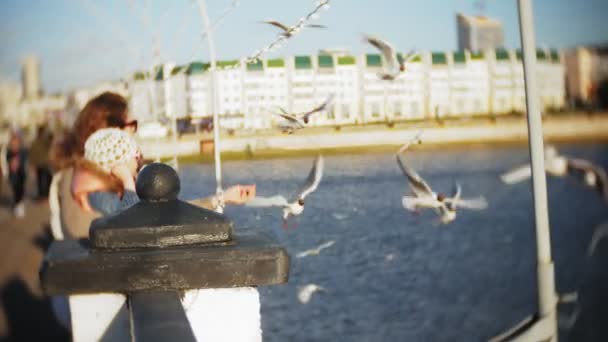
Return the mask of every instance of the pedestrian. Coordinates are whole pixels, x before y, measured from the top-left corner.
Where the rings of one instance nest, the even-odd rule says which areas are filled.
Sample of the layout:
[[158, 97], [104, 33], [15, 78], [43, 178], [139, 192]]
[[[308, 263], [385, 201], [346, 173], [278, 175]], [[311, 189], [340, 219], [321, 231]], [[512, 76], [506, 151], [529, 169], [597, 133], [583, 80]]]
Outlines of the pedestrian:
[[8, 148], [6, 154], [6, 158], [9, 171], [9, 180], [13, 193], [13, 211], [15, 216], [19, 218], [25, 216], [25, 207], [23, 202], [24, 198], [26, 178], [26, 174], [27, 152], [20, 131], [14, 130], [11, 134]]
[[48, 197], [50, 184], [52, 177], [49, 158], [50, 150], [53, 138], [52, 134], [46, 125], [41, 125], [38, 129], [36, 138], [31, 145], [29, 152], [29, 160], [36, 173], [37, 185], [37, 197], [41, 200], [46, 200]]

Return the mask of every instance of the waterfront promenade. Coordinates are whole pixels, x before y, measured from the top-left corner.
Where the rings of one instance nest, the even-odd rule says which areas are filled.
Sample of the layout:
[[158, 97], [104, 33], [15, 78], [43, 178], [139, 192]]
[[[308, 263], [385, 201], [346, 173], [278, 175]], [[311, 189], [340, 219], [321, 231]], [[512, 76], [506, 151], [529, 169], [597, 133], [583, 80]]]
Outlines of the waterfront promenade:
[[[222, 133], [221, 152], [235, 154], [259, 153], [263, 154], [300, 151], [371, 149], [379, 147], [396, 146], [401, 145], [420, 130], [424, 131], [424, 146], [459, 144], [525, 143], [527, 139], [527, 128], [525, 116], [505, 116], [491, 120], [487, 118], [466, 118], [446, 120], [440, 123], [435, 121], [399, 122], [390, 127], [386, 124], [336, 127], [312, 127], [303, 129], [291, 135], [283, 134], [276, 130], [253, 132], [237, 132], [232, 135]], [[592, 115], [581, 113], [561, 113], [544, 117], [543, 128], [546, 141], [583, 141], [608, 140], [608, 113], [599, 113]], [[145, 140], [141, 143], [144, 155], [149, 158], [163, 158], [175, 156], [191, 156], [206, 152], [210, 154], [211, 148], [204, 150], [200, 141], [208, 142], [212, 141], [212, 135], [207, 133], [199, 135], [191, 134], [182, 136], [176, 143], [170, 138]]]
[[[69, 334], [56, 323], [52, 311], [49, 300], [43, 294], [39, 284], [38, 271], [46, 248], [51, 240], [48, 231], [49, 211], [47, 202], [35, 202], [27, 197], [26, 210], [26, 216], [20, 219], [13, 217], [10, 205], [10, 188], [5, 180], [2, 180], [0, 195], [0, 341], [69, 341]], [[28, 189], [34, 189], [31, 176]]]

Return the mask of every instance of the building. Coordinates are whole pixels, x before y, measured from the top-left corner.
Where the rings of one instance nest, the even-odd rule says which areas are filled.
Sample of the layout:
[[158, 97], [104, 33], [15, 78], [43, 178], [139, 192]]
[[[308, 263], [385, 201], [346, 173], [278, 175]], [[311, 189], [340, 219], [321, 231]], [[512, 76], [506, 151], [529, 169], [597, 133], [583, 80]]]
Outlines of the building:
[[[333, 102], [327, 109], [310, 117], [309, 126], [334, 126], [354, 124], [385, 123], [441, 117], [468, 117], [478, 115], [499, 115], [525, 112], [525, 89], [521, 53], [516, 50], [497, 49], [477, 52], [463, 51], [449, 52], [445, 51], [425, 52], [408, 62], [405, 72], [393, 81], [383, 81], [377, 76], [385, 62], [380, 54], [366, 54], [355, 56], [342, 52], [323, 51], [320, 55], [304, 55], [261, 60], [244, 65], [231, 61], [218, 61], [217, 110], [222, 128], [237, 130], [271, 129], [283, 120], [276, 112], [304, 113], [318, 106], [333, 95]], [[156, 94], [164, 99], [161, 104], [165, 115], [209, 120], [212, 116], [211, 105], [211, 81], [208, 63], [194, 62], [185, 69], [173, 68], [171, 77], [159, 79], [156, 83]], [[538, 65], [537, 70], [541, 110], [563, 109], [565, 97], [564, 65], [559, 51], [538, 49], [537, 53]], [[136, 95], [131, 91], [132, 102]]]
[[22, 96], [22, 87], [18, 83], [12, 82], [4, 82], [0, 84], [0, 124], [6, 124], [15, 121], [18, 111], [19, 104]]
[[608, 48], [602, 47], [578, 47], [565, 52], [564, 58], [566, 69], [567, 88], [568, 97], [573, 99], [580, 104], [590, 104], [596, 102], [600, 84], [608, 79]]
[[22, 90], [23, 98], [29, 100], [37, 99], [41, 95], [41, 91], [39, 69], [39, 62], [37, 57], [32, 55], [28, 56], [25, 56], [22, 61]]
[[499, 21], [483, 16], [469, 16], [458, 13], [456, 16], [458, 40], [458, 48], [460, 51], [469, 50], [475, 52], [489, 50], [493, 50], [504, 47], [504, 34], [502, 25]]

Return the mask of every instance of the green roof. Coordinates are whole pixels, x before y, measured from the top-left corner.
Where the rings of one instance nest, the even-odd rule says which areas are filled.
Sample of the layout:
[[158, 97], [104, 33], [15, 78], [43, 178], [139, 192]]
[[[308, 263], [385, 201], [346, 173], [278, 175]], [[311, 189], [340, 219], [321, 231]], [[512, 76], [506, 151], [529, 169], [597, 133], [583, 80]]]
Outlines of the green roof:
[[259, 71], [263, 70], [263, 62], [260, 60], [255, 61], [257, 62], [252, 62], [247, 64], [247, 71]]
[[367, 54], [366, 57], [366, 65], [369, 66], [382, 66], [382, 60], [380, 55], [378, 54]]
[[470, 56], [472, 60], [477, 60], [484, 59], [484, 53], [482, 52], [472, 52], [471, 51]]
[[146, 76], [145, 72], [140, 71], [136, 71], [133, 76], [134, 80], [145, 80]]
[[271, 68], [276, 68], [283, 67], [285, 66], [285, 62], [284, 59], [279, 58], [277, 59], [273, 59], [267, 60], [267, 66]]
[[552, 61], [555, 62], [560, 62], [560, 58], [559, 53], [557, 50], [553, 49], [550, 52], [550, 56]]
[[459, 64], [466, 63], [466, 56], [464, 51], [453, 52], [453, 62]]
[[538, 60], [544, 60], [548, 57], [547, 56], [544, 50], [540, 50], [540, 49], [536, 51], [536, 56]]
[[445, 53], [441, 52], [433, 52], [432, 55], [432, 64], [435, 65], [443, 64], [447, 64], [447, 58]]
[[180, 73], [182, 71], [187, 67], [184, 66], [177, 66], [173, 68], [171, 72], [171, 75], [174, 75]]
[[415, 54], [417, 55], [413, 57], [410, 61], [411, 62], [422, 62], [422, 56], [419, 54]]
[[311, 69], [312, 67], [311, 58], [308, 56], [295, 56], [295, 68], [298, 69]]
[[210, 66], [210, 64], [209, 63], [197, 62], [192, 62], [188, 67], [187, 71], [185, 72], [189, 75], [196, 74], [201, 74], [208, 70]]
[[335, 65], [334, 64], [332, 56], [328, 55], [319, 55], [318, 58], [318, 66], [321, 68], [331, 68]]
[[497, 49], [495, 53], [496, 53], [496, 60], [509, 60], [509, 54], [507, 50], [503, 49]]
[[216, 64], [218, 68], [223, 68], [235, 66], [239, 64], [239, 61], [237, 60], [229, 60], [227, 61], [217, 61]]
[[339, 58], [338, 56], [337, 63], [339, 65], [351, 65], [356, 64], [356, 58], [353, 56], [340, 56]]

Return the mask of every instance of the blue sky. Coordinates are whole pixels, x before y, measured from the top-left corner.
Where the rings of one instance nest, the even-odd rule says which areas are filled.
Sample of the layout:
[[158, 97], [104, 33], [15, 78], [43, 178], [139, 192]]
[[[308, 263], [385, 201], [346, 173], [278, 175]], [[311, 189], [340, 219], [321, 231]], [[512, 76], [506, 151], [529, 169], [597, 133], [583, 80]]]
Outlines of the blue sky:
[[[158, 36], [160, 56], [163, 60], [185, 63], [191, 60], [207, 60], [207, 48], [200, 38], [202, 25], [196, 0], [103, 0], [2, 0], [0, 15], [0, 81], [19, 81], [21, 57], [26, 54], [34, 54], [40, 57], [43, 88], [50, 93], [94, 84], [102, 80], [120, 79], [139, 69], [149, 68], [153, 61], [153, 37]], [[305, 30], [270, 56], [316, 53], [320, 48], [345, 48], [354, 53], [373, 50], [361, 42], [361, 33], [380, 35], [402, 50], [451, 50], [456, 48], [455, 12], [478, 13], [471, 0], [331, 0], [331, 9], [322, 13], [318, 23], [328, 26], [327, 30]], [[274, 19], [287, 23], [294, 23], [315, 5], [312, 0], [240, 0], [238, 7], [217, 27], [216, 38], [217, 53], [220, 59], [232, 59], [247, 55], [272, 41], [276, 35], [276, 29], [258, 22], [267, 19]], [[608, 41], [608, 22], [604, 17], [608, 12], [608, 0], [534, 0], [535, 26], [538, 46], [567, 47], [579, 44]], [[485, 13], [503, 22], [507, 47], [519, 47], [517, 0], [486, 0]], [[207, 0], [210, 16], [217, 17], [229, 5], [231, 0]]]

